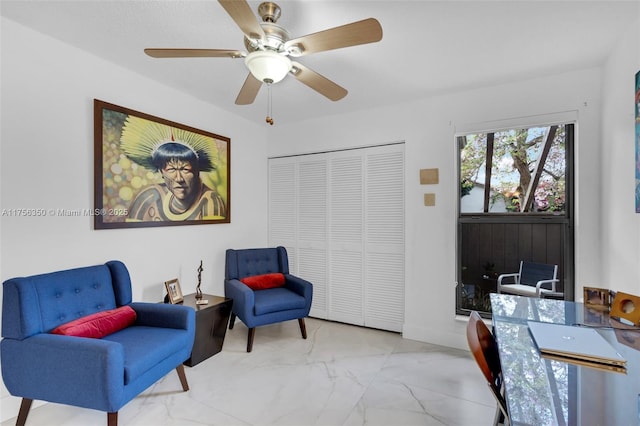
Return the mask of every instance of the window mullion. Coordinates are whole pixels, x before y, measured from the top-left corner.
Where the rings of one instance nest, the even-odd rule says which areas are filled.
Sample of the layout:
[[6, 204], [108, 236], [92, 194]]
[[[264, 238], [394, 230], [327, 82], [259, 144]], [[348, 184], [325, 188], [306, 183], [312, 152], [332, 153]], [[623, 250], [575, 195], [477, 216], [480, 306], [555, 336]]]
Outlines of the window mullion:
[[484, 198], [484, 202], [483, 211], [488, 214], [489, 210], [491, 191], [491, 179], [492, 163], [494, 147], [494, 133], [488, 133], [487, 136], [486, 159], [485, 160], [486, 167], [485, 168], [485, 177]]
[[536, 166], [534, 170], [534, 175], [530, 182], [525, 195], [525, 201], [521, 207], [523, 211], [530, 211], [533, 204], [535, 191], [538, 185], [549, 152], [553, 143], [558, 127], [559, 126], [550, 126], [542, 151], [536, 163]]

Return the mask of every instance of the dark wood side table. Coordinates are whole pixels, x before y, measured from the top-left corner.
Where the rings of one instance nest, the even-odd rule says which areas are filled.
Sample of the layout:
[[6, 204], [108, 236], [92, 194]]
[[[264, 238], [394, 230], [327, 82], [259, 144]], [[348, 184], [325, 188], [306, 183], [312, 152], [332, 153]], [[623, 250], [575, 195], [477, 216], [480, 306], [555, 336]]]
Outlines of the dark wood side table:
[[232, 307], [233, 299], [206, 294], [203, 294], [203, 300], [208, 300], [208, 304], [204, 305], [200, 305], [196, 304], [195, 293], [184, 295], [183, 305], [193, 307], [196, 312], [196, 321], [195, 339], [190, 358], [185, 361], [184, 365], [192, 367], [210, 357], [221, 351], [223, 345], [227, 327]]

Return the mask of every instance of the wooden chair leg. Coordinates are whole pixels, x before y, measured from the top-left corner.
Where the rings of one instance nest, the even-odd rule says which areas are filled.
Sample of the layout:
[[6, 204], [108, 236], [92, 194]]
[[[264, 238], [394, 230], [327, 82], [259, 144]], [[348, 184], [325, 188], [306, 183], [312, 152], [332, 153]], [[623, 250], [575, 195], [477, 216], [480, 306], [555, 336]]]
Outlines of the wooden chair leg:
[[21, 404], [19, 412], [16, 423], [16, 426], [24, 426], [31, 407], [33, 400], [27, 398], [23, 398]]
[[299, 324], [303, 339], [307, 339], [307, 336], [306, 325], [303, 317], [298, 319]]
[[247, 352], [251, 352], [252, 350], [253, 343], [255, 332], [255, 326], [254, 328], [250, 328], [248, 331], [247, 351]]
[[236, 318], [236, 315], [232, 312], [230, 316], [229, 324], [229, 328], [230, 330], [233, 329]]
[[189, 387], [185, 373], [184, 365], [182, 364], [181, 364], [176, 367], [176, 371], [179, 377], [182, 387], [184, 391], [188, 391]]
[[108, 412], [107, 414], [107, 418], [108, 426], [117, 426], [118, 420], [118, 412]]

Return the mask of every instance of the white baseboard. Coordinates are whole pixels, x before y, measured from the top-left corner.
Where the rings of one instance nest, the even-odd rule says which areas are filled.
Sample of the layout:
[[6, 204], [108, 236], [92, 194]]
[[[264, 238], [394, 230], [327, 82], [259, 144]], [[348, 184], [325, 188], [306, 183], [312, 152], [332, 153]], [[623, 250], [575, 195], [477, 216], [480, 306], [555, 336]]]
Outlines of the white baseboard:
[[403, 337], [407, 339], [413, 340], [464, 350], [468, 350], [468, 347], [464, 330], [466, 323], [461, 324], [461, 331], [458, 333], [450, 331], [444, 331], [439, 330], [435, 327], [427, 327], [410, 324], [405, 323], [403, 327]]

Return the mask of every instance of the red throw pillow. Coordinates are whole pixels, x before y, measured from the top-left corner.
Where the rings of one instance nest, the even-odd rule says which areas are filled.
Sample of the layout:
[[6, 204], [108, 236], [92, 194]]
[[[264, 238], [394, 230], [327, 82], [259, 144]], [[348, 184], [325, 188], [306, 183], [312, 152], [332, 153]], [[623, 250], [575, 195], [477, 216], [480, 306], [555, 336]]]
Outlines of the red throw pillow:
[[122, 307], [110, 310], [98, 312], [69, 322], [61, 325], [54, 329], [51, 333], [56, 334], [81, 337], [100, 338], [125, 328], [133, 324], [136, 319], [136, 312], [129, 306], [122, 306]]
[[249, 287], [254, 290], [259, 290], [272, 288], [279, 287], [283, 286], [285, 282], [284, 274], [280, 273], [269, 273], [267, 274], [251, 276], [240, 279], [240, 281]]

